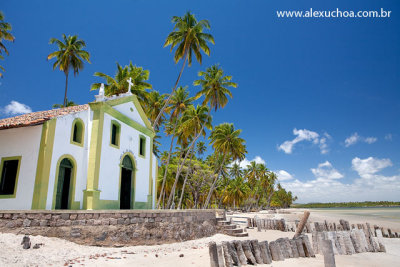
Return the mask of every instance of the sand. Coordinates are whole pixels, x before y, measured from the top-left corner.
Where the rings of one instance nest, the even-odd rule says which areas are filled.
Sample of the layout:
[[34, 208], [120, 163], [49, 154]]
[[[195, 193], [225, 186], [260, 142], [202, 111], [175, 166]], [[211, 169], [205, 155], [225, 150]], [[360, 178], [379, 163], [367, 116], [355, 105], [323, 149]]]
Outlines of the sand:
[[[242, 239], [253, 239], [273, 241], [281, 237], [292, 237], [294, 233], [290, 232], [283, 232], [271, 230], [259, 232], [255, 229], [248, 229], [249, 237], [237, 238], [221, 234], [217, 234], [211, 237], [178, 243], [162, 245], [113, 248], [82, 246], [62, 239], [37, 236], [31, 236], [32, 246], [37, 243], [45, 244], [38, 249], [23, 250], [20, 244], [23, 236], [5, 233], [0, 234], [0, 246], [2, 250], [0, 256], [0, 266], [128, 266], [165, 266], [169, 267], [198, 266], [209, 266], [208, 242], [213, 241], [219, 243], [226, 240]], [[336, 266], [399, 266], [400, 252], [400, 238], [394, 239], [383, 238], [388, 253], [363, 253], [352, 255], [335, 255]], [[323, 256], [317, 254], [316, 258], [309, 258], [287, 259], [282, 262], [273, 262], [272, 266], [312, 266], [310, 267], [324, 266]], [[254, 216], [269, 218], [284, 218], [290, 221], [301, 217], [302, 210], [290, 210], [291, 214], [267, 214], [263, 212], [247, 214], [234, 214], [234, 221], [246, 221], [239, 217]], [[337, 221], [344, 216], [337, 217], [333, 214], [326, 216], [322, 213], [312, 212], [310, 218], [314, 220], [332, 220]], [[393, 222], [395, 226], [400, 226], [400, 222]], [[378, 221], [378, 225], [385, 223]], [[272, 265], [257, 265], [261, 266], [270, 266]]]

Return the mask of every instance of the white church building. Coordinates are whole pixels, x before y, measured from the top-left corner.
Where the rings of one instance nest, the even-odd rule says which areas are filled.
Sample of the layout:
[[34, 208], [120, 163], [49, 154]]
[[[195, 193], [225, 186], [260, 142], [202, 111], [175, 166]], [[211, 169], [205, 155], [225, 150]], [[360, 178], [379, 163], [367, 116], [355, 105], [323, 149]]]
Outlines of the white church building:
[[75, 209], [93, 210], [108, 209], [154, 209], [155, 197], [155, 184], [158, 167], [157, 159], [153, 153], [153, 140], [155, 133], [135, 95], [127, 94], [106, 98], [102, 96], [96, 96], [97, 100], [88, 104], [26, 114], [19, 116], [0, 120], [0, 210], [41, 209]]

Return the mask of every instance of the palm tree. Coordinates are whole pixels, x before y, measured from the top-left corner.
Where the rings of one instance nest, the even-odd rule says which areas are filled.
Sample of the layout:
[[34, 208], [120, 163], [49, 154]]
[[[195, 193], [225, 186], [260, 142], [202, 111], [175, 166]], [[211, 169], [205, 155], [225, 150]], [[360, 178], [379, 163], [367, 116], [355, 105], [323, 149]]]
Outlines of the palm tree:
[[274, 172], [270, 172], [268, 176], [269, 176], [269, 183], [270, 185], [268, 189], [268, 193], [267, 206], [269, 208], [271, 204], [271, 199], [274, 193], [274, 185], [277, 180], [277, 177], [275, 173]]
[[67, 107], [74, 106], [78, 105], [76, 103], [72, 101], [68, 101], [68, 98], [67, 100], [67, 105], [65, 106], [62, 104], [53, 104], [52, 108], [62, 108]]
[[[160, 95], [159, 91], [153, 90], [147, 94], [146, 101], [143, 103], [142, 101], [142, 105], [148, 119], [152, 122], [154, 122], [154, 121], [165, 101], [165, 95]], [[154, 129], [158, 132], [158, 127]], [[164, 121], [164, 115], [161, 120]]]
[[[190, 106], [194, 99], [189, 97], [189, 93], [187, 87], [179, 87], [174, 93], [171, 99], [169, 107], [167, 107], [166, 112], [171, 114], [170, 118], [170, 122], [173, 126], [170, 132], [172, 136], [171, 141], [170, 148], [166, 164], [167, 168], [166, 169], [167, 171], [170, 160], [172, 152], [173, 145], [176, 134], [176, 130], [179, 120], [180, 115]], [[164, 188], [167, 172], [165, 172], [162, 182], [161, 191], [161, 195], [162, 195]], [[161, 207], [160, 206], [161, 197], [157, 202], [157, 207]]]
[[247, 153], [244, 139], [239, 137], [241, 130], [235, 130], [233, 124], [228, 123], [224, 123], [215, 127], [210, 136], [211, 143], [216, 152], [223, 156], [223, 158], [220, 169], [211, 186], [206, 200], [203, 208], [207, 208], [213, 192], [217, 181], [221, 173], [223, 165], [226, 160], [232, 160], [234, 161], [239, 160], [239, 161], [244, 159], [246, 153]]
[[[9, 53], [6, 47], [3, 43], [3, 40], [12, 41], [12, 43], [15, 39], [15, 38], [9, 31], [13, 30], [11, 24], [4, 22], [4, 15], [0, 10], [0, 59], [4, 59], [4, 57], [2, 55], [3, 50], [8, 56]], [[2, 71], [6, 71], [5, 70], [1, 65], [0, 68]], [[1, 78], [3, 74], [0, 71], [0, 76]]]
[[66, 106], [67, 104], [68, 77], [71, 68], [74, 72], [75, 77], [84, 66], [83, 61], [90, 63], [90, 54], [86, 51], [81, 49], [86, 48], [86, 44], [83, 40], [79, 39], [77, 35], [72, 36], [63, 34], [63, 41], [55, 38], [51, 38], [49, 43], [57, 45], [59, 50], [49, 54], [47, 57], [47, 61], [55, 57], [57, 59], [53, 65], [53, 70], [58, 67], [60, 71], [63, 71], [66, 77], [65, 92], [63, 105]]
[[175, 63], [178, 63], [183, 58], [182, 66], [180, 72], [170, 95], [156, 120], [153, 125], [153, 127], [158, 124], [162, 114], [169, 104], [170, 99], [178, 84], [187, 61], [190, 67], [192, 63], [192, 54], [194, 54], [197, 60], [201, 65], [202, 59], [201, 50], [207, 55], [210, 56], [210, 50], [207, 44], [209, 42], [215, 45], [214, 39], [212, 35], [204, 32], [205, 29], [210, 29], [210, 23], [206, 20], [197, 21], [194, 14], [188, 12], [182, 17], [174, 16], [171, 22], [175, 24], [172, 32], [168, 35], [164, 44], [164, 47], [171, 45], [171, 51], [177, 46], [174, 57]]
[[233, 207], [236, 208], [236, 205], [240, 205], [241, 200], [245, 197], [249, 190], [249, 188], [245, 182], [243, 176], [239, 175], [234, 177], [235, 178], [231, 180], [231, 182], [228, 187], [228, 194], [232, 197], [233, 201]]
[[[212, 129], [211, 122], [211, 118], [207, 115], [208, 111], [208, 107], [199, 105], [195, 108], [192, 104], [185, 111], [182, 116], [180, 125], [178, 131], [182, 136], [183, 141], [192, 138], [193, 133], [195, 135], [199, 134], [205, 136], [204, 124], [208, 129]], [[167, 207], [169, 208], [174, 197], [176, 185], [177, 183], [185, 162], [188, 156], [193, 154], [190, 148], [186, 153], [186, 154], [182, 163], [178, 168], [175, 179], [174, 185], [171, 192], [170, 196], [168, 200]], [[192, 142], [191, 149], [195, 143]]]
[[[108, 75], [100, 72], [95, 72], [93, 75], [105, 79], [105, 95], [110, 96], [116, 94], [120, 94], [125, 93], [129, 90], [129, 85], [127, 80], [131, 77], [133, 84], [131, 88], [131, 92], [137, 96], [140, 103], [143, 108], [146, 104], [148, 95], [148, 92], [145, 90], [152, 89], [152, 85], [148, 83], [150, 73], [149, 70], [145, 70], [141, 67], [132, 64], [132, 62], [127, 66], [122, 67], [117, 61], [117, 71], [114, 77]], [[102, 83], [93, 83], [90, 90], [98, 90]]]
[[207, 148], [205, 145], [205, 142], [203, 141], [199, 141], [196, 146], [197, 152], [198, 155], [200, 160], [202, 160], [201, 157], [205, 152]]

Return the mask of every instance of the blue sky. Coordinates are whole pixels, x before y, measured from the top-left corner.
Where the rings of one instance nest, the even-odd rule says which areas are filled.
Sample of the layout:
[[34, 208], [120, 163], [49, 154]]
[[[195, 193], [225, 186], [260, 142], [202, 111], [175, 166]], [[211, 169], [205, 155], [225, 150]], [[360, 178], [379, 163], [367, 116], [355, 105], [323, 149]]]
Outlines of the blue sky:
[[[12, 24], [15, 43], [5, 43], [10, 53], [0, 64], [5, 68], [4, 78], [0, 79], [0, 118], [12, 116], [12, 110], [26, 111], [30, 109], [36, 111], [50, 109], [52, 104], [63, 102], [65, 76], [61, 71], [52, 71], [52, 63], [45, 59], [56, 47], [48, 44], [50, 37], [61, 38], [62, 34], [75, 34], [86, 41], [92, 64], [87, 64], [77, 77], [69, 79], [69, 99], [81, 104], [93, 101], [96, 93], [89, 91], [90, 84], [102, 81], [92, 75], [97, 71], [114, 75], [117, 62], [125, 66], [129, 61], [150, 70], [150, 82], [156, 90], [168, 93], [175, 82], [180, 66], [174, 64], [172, 52], [162, 46], [168, 33], [172, 30], [171, 17], [191, 10], [199, 19], [209, 19], [216, 43], [211, 49], [211, 57], [204, 57], [202, 66], [197, 63], [185, 69], [180, 85], [189, 85], [192, 96], [198, 89], [191, 85], [197, 77], [197, 72], [217, 62], [240, 86], [232, 91], [234, 96], [227, 106], [214, 115], [214, 123], [233, 122], [237, 128], [243, 129], [248, 151], [247, 160], [265, 161], [268, 168], [279, 173], [282, 184], [299, 196], [299, 202], [321, 201], [378, 200], [400, 200], [400, 32], [400, 3], [395, 1], [298, 1], [112, 1], [13, 1], [5, 0], [1, 7], [7, 21]], [[290, 10], [319, 10], [391, 10], [391, 18], [278, 18], [275, 11]], [[12, 100], [24, 105], [20, 107]]]

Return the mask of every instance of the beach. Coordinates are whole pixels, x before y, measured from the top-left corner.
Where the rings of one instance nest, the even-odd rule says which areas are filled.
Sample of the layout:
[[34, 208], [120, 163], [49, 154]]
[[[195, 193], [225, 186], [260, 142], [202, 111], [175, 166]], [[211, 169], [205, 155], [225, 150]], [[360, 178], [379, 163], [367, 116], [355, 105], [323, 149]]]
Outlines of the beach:
[[[0, 233], [0, 246], [2, 250], [0, 257], [0, 266], [123, 266], [127, 265], [136, 266], [172, 266], [176, 267], [185, 266], [210, 266], [208, 243], [212, 241], [219, 243], [223, 241], [253, 239], [273, 241], [281, 237], [293, 237], [294, 232], [284, 232], [272, 230], [257, 232], [257, 229], [248, 229], [249, 237], [236, 237], [220, 234], [205, 238], [178, 243], [149, 246], [136, 246], [113, 248], [85, 246], [60, 239], [37, 236], [31, 236], [32, 245], [39, 243], [45, 244], [38, 249], [24, 250], [20, 245], [23, 235]], [[384, 238], [383, 242], [386, 247], [386, 253], [362, 253], [350, 255], [335, 255], [336, 266], [397, 266], [400, 255], [400, 238]], [[342, 211], [311, 210], [310, 221], [328, 221], [336, 222], [340, 219], [345, 219], [352, 223], [369, 222], [384, 227], [390, 227], [396, 231], [400, 231], [400, 222], [378, 219], [371, 219], [367, 216], [350, 214], [344, 215]], [[228, 216], [241, 225], [245, 227], [244, 218], [256, 216], [260, 218], [283, 218], [288, 222], [300, 219], [305, 209], [288, 209], [275, 214], [270, 214], [264, 211], [256, 213], [235, 213]], [[287, 259], [264, 266], [324, 266], [323, 256], [318, 254], [313, 258], [305, 258]], [[311, 234], [308, 234], [311, 239]]]

